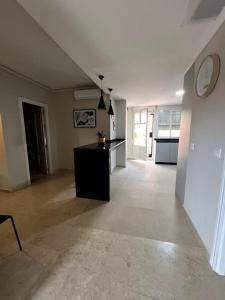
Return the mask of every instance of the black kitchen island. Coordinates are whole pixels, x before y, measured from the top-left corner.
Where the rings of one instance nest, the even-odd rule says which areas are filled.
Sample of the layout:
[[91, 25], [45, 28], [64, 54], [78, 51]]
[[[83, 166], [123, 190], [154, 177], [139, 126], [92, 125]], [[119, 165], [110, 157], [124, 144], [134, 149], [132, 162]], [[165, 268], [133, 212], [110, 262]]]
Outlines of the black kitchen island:
[[[101, 200], [106, 201], [110, 201], [110, 182], [111, 164], [114, 163], [118, 166], [125, 167], [125, 161], [126, 143], [125, 139], [114, 139], [116, 140], [107, 141], [104, 146], [100, 146], [96, 143], [74, 148], [75, 178], [76, 190], [76, 196], [82, 198], [87, 198]], [[113, 157], [116, 156], [112, 153], [117, 153], [117, 163], [113, 162], [114, 161]]]

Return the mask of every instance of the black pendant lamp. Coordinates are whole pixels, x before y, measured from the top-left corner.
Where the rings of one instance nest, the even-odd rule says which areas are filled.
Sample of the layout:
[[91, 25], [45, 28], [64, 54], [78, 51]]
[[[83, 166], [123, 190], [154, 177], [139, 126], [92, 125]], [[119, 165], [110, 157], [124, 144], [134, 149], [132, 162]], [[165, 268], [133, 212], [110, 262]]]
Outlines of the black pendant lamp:
[[98, 106], [99, 111], [100, 110], [106, 110], [106, 108], [103, 94], [102, 85], [102, 81], [104, 78], [104, 76], [102, 75], [100, 75], [98, 76], [101, 81], [101, 94]]
[[113, 116], [114, 114], [113, 108], [112, 105], [111, 95], [112, 89], [110, 88], [108, 89], [110, 93], [110, 105], [108, 111], [108, 115], [109, 115]]

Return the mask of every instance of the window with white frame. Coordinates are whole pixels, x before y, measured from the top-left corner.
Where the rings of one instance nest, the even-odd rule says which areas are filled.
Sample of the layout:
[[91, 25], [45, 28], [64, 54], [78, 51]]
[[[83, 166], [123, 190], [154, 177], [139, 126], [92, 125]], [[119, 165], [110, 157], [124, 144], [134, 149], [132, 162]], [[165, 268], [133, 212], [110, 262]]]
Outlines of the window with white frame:
[[175, 138], [179, 137], [180, 133], [180, 129], [181, 111], [179, 110], [171, 110], [161, 109], [163, 110], [159, 110], [158, 117], [158, 137], [167, 138]]

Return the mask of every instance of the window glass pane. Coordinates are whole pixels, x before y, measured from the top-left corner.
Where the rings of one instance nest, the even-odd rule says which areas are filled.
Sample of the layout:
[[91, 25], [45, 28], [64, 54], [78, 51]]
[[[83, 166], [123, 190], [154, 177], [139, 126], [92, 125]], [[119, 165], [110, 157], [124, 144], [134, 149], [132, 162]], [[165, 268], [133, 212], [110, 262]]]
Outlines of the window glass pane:
[[171, 128], [171, 137], [179, 137], [180, 133], [180, 125], [172, 125]]
[[142, 111], [141, 114], [141, 123], [146, 123], [147, 121], [147, 112], [146, 111]]
[[158, 128], [158, 137], [170, 137], [170, 126], [168, 125], [160, 125]]
[[140, 112], [135, 112], [134, 115], [134, 120], [135, 124], [140, 123]]
[[179, 110], [175, 111], [169, 110], [161, 110], [159, 111], [158, 124], [158, 136], [161, 137], [169, 138], [172, 137], [179, 137], [180, 133], [180, 129], [181, 113]]
[[180, 111], [173, 111], [171, 112], [172, 114], [172, 124], [180, 124], [180, 121], [181, 115]]
[[134, 127], [134, 145], [137, 146], [146, 146], [146, 124], [135, 124]]
[[159, 115], [159, 123], [160, 125], [163, 124], [169, 125], [170, 123], [170, 111], [162, 110], [160, 110]]

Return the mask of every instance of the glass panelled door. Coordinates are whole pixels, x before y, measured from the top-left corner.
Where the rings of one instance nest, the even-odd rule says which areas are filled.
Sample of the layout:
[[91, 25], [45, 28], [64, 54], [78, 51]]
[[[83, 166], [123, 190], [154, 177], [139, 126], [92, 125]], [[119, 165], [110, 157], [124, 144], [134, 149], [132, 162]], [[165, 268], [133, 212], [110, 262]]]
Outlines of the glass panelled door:
[[135, 159], [147, 160], [147, 122], [148, 118], [147, 113], [147, 109], [136, 109], [138, 110], [134, 110], [133, 117], [133, 155]]
[[153, 138], [154, 122], [154, 112], [150, 111], [148, 111], [148, 115], [147, 130], [148, 134], [147, 135], [147, 157], [150, 158], [153, 156]]

